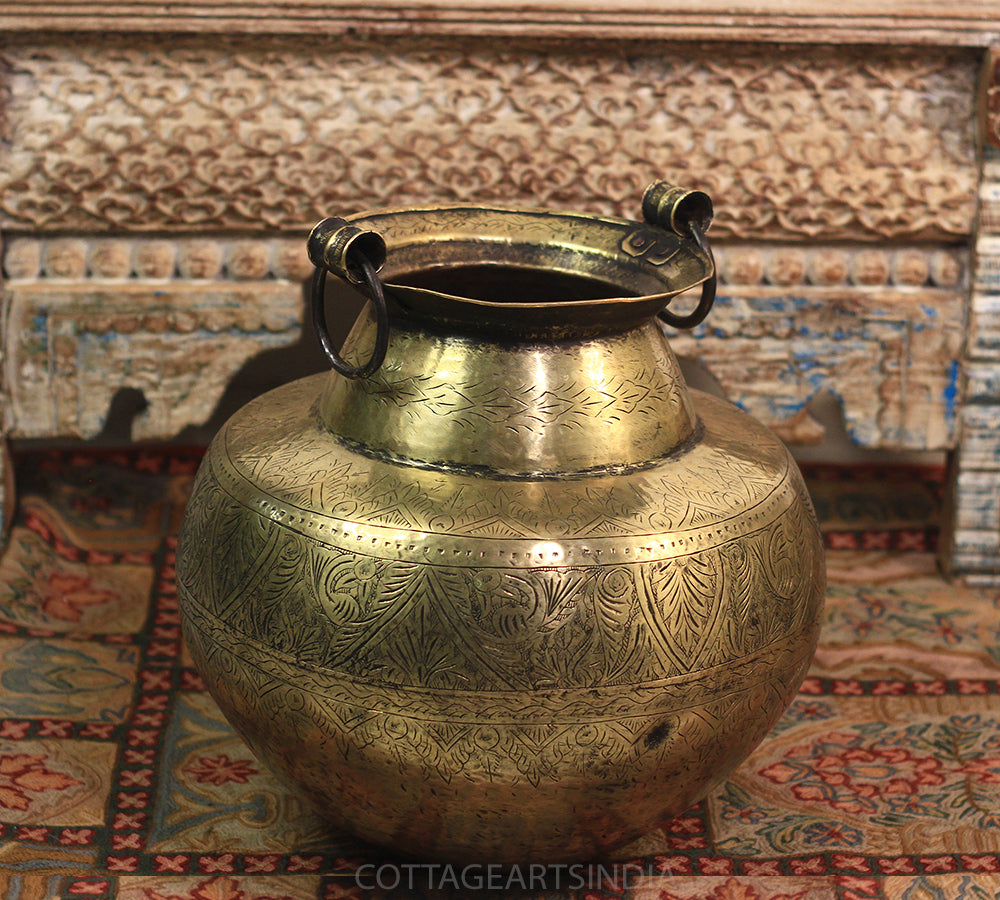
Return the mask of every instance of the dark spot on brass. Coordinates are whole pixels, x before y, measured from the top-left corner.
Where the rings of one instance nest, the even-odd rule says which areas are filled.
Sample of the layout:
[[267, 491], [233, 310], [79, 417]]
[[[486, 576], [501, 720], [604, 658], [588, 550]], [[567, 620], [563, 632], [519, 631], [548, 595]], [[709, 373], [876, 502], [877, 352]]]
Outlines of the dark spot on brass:
[[669, 722], [662, 722], [648, 733], [645, 738], [645, 745], [647, 749], [654, 749], [662, 744], [669, 736], [672, 730]]

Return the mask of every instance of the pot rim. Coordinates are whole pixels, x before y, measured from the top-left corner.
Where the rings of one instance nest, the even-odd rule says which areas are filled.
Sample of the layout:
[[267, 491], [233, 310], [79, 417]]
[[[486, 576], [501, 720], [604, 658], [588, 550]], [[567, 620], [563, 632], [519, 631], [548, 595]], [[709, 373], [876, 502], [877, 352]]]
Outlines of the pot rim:
[[[481, 324], [496, 320], [524, 325], [559, 327], [575, 321], [582, 326], [624, 318], [631, 321], [656, 315], [672, 298], [710, 279], [716, 270], [711, 255], [693, 240], [644, 221], [541, 208], [510, 208], [466, 203], [379, 209], [344, 217], [354, 227], [379, 234], [386, 243], [386, 258], [380, 274], [387, 292], [408, 313], [451, 324]], [[538, 274], [539, 278], [563, 275], [604, 285], [608, 290], [599, 297], [544, 299], [492, 299], [405, 283], [407, 275], [441, 273], [465, 266]]]

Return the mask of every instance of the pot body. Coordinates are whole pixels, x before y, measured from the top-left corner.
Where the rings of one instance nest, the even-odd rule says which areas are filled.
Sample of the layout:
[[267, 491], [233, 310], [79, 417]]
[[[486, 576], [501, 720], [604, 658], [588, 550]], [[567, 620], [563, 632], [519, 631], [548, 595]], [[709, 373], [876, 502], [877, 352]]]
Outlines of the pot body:
[[[245, 407], [220, 431], [204, 460], [185, 516], [177, 555], [184, 631], [191, 654], [221, 709], [257, 755], [340, 825], [366, 839], [418, 856], [470, 862], [555, 862], [601, 858], [690, 806], [742, 761], [779, 718], [803, 679], [817, 641], [825, 584], [821, 538], [798, 469], [779, 440], [732, 405], [687, 389], [660, 328], [646, 315], [555, 336], [457, 330], [397, 308], [385, 363], [372, 378], [315, 375], [269, 393]], [[365, 314], [344, 349], [362, 358], [374, 340], [375, 322]]]

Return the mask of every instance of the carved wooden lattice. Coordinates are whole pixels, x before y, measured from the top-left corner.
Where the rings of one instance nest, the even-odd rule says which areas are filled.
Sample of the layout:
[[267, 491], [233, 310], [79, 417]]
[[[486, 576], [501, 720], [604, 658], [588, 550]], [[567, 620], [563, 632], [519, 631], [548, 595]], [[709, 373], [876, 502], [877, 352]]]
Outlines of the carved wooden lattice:
[[525, 41], [512, 50], [486, 41], [306, 39], [177, 37], [167, 47], [157, 38], [109, 37], [96, 42], [16, 42], [6, 47], [6, 141], [0, 154], [0, 226], [9, 230], [301, 229], [322, 216], [368, 208], [445, 201], [563, 207], [635, 216], [642, 187], [661, 176], [696, 184], [717, 198], [716, 236], [760, 239], [959, 240], [970, 233], [975, 199], [974, 145], [971, 122], [975, 61], [966, 51], [675, 45], [640, 42], [570, 43]]

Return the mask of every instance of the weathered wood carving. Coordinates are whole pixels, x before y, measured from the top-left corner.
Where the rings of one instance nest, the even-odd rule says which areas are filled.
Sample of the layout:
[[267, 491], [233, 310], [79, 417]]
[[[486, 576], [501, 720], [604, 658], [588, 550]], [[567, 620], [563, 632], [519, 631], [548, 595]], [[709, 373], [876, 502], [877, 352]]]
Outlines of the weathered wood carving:
[[513, 206], [550, 206], [635, 216], [634, 199], [649, 182], [674, 172], [712, 194], [717, 200], [716, 239], [960, 239], [969, 234], [976, 200], [972, 109], [976, 64], [966, 50], [885, 48], [868, 49], [685, 45], [642, 42], [557, 43], [525, 40], [512, 50], [488, 41], [397, 38], [380, 42], [343, 38], [177, 38], [166, 48], [158, 38], [104, 36], [100, 41], [19, 40], [5, 47], [5, 141], [0, 149], [0, 227], [10, 230], [106, 231], [171, 229], [292, 231], [333, 212], [454, 200]]
[[6, 316], [7, 390], [12, 436], [36, 437], [59, 435], [93, 437], [102, 430], [112, 397], [123, 386], [141, 389], [149, 405], [134, 421], [134, 438], [164, 438], [207, 420], [227, 385], [245, 361], [265, 350], [294, 343], [301, 335], [302, 281], [309, 269], [302, 240], [145, 240], [59, 238], [48, 240], [13, 240], [6, 253]]
[[965, 380], [964, 401], [961, 407], [961, 430], [954, 459], [952, 487], [952, 515], [942, 548], [946, 566], [952, 571], [965, 574], [972, 580], [992, 584], [1000, 583], [1000, 373], [1000, 49], [990, 52], [983, 74], [980, 111], [983, 159], [974, 279], [962, 366]]
[[676, 352], [699, 359], [719, 381], [729, 397], [792, 443], [820, 442], [823, 429], [809, 414], [806, 404], [822, 390], [840, 398], [849, 434], [861, 446], [891, 449], [948, 449], [955, 444], [966, 285], [966, 253], [954, 250], [909, 248], [893, 251], [873, 248], [812, 245], [807, 248], [739, 245], [722, 248], [716, 254], [722, 280], [716, 305], [709, 319], [692, 333], [679, 333], [670, 339]]

